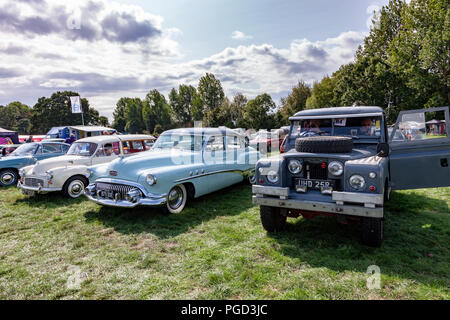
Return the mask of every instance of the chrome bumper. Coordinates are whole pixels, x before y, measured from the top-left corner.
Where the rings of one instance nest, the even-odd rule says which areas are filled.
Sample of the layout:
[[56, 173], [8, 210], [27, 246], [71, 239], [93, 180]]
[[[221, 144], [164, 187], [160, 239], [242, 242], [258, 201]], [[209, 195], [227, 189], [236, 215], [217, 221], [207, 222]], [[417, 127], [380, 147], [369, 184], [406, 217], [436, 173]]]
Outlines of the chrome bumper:
[[[140, 205], [149, 206], [161, 206], [166, 204], [167, 198], [166, 194], [157, 195], [143, 192], [143, 187], [139, 188], [144, 195], [143, 197], [136, 197], [130, 200], [118, 199], [113, 200], [101, 197], [100, 193], [95, 190], [95, 183], [85, 188], [84, 195], [90, 200], [98, 204], [107, 206], [125, 208], [132, 208]], [[120, 184], [126, 184], [126, 182], [120, 180]], [[130, 186], [136, 187], [136, 184], [130, 184]]]
[[19, 181], [17, 186], [18, 188], [39, 193], [46, 192], [51, 192], [60, 191], [63, 189], [59, 188], [51, 188], [47, 187], [47, 188], [39, 186], [39, 187], [26, 186]]
[[[384, 215], [384, 210], [382, 206], [384, 200], [383, 195], [340, 192], [332, 191], [332, 199], [335, 203], [331, 202], [311, 201], [294, 199], [290, 199], [286, 195], [286, 188], [269, 187], [259, 186], [253, 186], [252, 189], [254, 194], [252, 198], [253, 204], [291, 209], [310, 211], [331, 213], [356, 216], [382, 218]], [[352, 204], [344, 204], [348, 202]]]

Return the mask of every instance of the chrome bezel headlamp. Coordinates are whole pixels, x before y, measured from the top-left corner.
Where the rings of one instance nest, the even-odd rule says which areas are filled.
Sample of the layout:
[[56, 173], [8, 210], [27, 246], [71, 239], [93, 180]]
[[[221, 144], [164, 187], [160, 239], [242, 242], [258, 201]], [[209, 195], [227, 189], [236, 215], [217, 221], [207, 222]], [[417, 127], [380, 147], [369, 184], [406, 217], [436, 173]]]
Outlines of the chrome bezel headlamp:
[[352, 175], [349, 179], [350, 186], [355, 189], [359, 190], [364, 188], [365, 184], [365, 178], [360, 175]]
[[274, 184], [278, 183], [279, 180], [279, 176], [277, 172], [273, 170], [270, 170], [267, 175], [267, 179], [270, 183]]
[[151, 186], [155, 184], [156, 184], [157, 180], [156, 177], [151, 174], [149, 174], [146, 176], [146, 180], [147, 184], [149, 184]]
[[341, 162], [337, 161], [331, 161], [328, 165], [328, 170], [330, 173], [331, 174], [335, 176], [340, 176], [343, 174], [344, 170], [344, 166]]
[[301, 172], [302, 170], [302, 164], [299, 160], [293, 159], [289, 161], [288, 166], [288, 170], [293, 174], [297, 174]]

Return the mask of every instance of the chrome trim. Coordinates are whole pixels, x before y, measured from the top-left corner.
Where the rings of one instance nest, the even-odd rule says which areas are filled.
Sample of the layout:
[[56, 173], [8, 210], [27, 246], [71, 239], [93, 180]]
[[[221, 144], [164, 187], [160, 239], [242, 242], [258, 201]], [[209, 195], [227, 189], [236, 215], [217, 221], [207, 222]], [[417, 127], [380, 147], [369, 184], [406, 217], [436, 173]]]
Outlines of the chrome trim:
[[383, 207], [368, 208], [363, 206], [351, 205], [338, 205], [334, 203], [318, 202], [307, 201], [289, 200], [280, 199], [274, 198], [253, 196], [252, 199], [253, 204], [267, 206], [309, 211], [324, 212], [347, 215], [356, 216], [369, 217], [382, 218], [384, 215]]
[[259, 185], [253, 185], [252, 188], [252, 193], [262, 195], [281, 196], [288, 197], [289, 195], [289, 189], [287, 186], [286, 188], [280, 187], [263, 186]]
[[43, 192], [49, 192], [60, 191], [63, 189], [61, 188], [51, 188], [35, 187], [27, 186], [20, 183], [20, 181], [19, 180], [17, 187], [21, 189], [38, 192], [38, 193]]
[[151, 195], [148, 193], [144, 186], [138, 183], [133, 182], [125, 180], [110, 178], [100, 178], [96, 180], [95, 180], [93, 184], [94, 184], [98, 182], [105, 183], [109, 183], [123, 185], [127, 185], [135, 187], [139, 189], [146, 197]]
[[[244, 170], [236, 170], [238, 169], [230, 170], [221, 170], [203, 173], [201, 174], [195, 175], [188, 177], [179, 179], [174, 181], [176, 183], [185, 181], [201, 177], [215, 174], [222, 173], [229, 173], [227, 172], [234, 173], [238, 173], [245, 177], [249, 174], [252, 169], [251, 167], [250, 169]], [[188, 173], [191, 174], [192, 171]]]
[[354, 203], [368, 204], [379, 205], [383, 205], [384, 203], [384, 195], [382, 194], [371, 194], [363, 193], [347, 192], [343, 192], [333, 191], [332, 196], [333, 201], [338, 201]]

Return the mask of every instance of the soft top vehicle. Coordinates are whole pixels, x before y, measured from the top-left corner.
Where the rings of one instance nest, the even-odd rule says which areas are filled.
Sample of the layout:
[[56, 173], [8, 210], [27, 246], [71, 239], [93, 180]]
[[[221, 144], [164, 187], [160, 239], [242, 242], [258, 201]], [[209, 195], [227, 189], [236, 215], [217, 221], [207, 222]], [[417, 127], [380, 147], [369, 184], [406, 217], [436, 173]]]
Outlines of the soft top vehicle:
[[182, 211], [186, 204], [188, 198], [195, 198], [240, 182], [245, 178], [254, 183], [254, 172], [255, 164], [259, 157], [259, 152], [248, 146], [245, 142], [244, 136], [231, 129], [223, 128], [188, 128], [164, 131], [156, 141], [151, 152], [144, 152], [132, 157], [116, 159], [108, 164], [101, 165], [90, 168], [90, 183], [84, 193], [90, 200], [103, 205], [127, 208], [131, 208], [138, 205], [153, 206], [161, 206], [166, 213], [177, 213]]
[[[389, 136], [382, 108], [376, 107], [339, 107], [301, 111], [290, 118], [291, 126], [290, 133], [285, 142], [287, 152], [278, 156], [259, 160], [256, 167], [256, 177], [257, 185], [253, 186], [253, 203], [260, 205], [261, 224], [268, 231], [278, 231], [284, 228], [287, 217], [299, 217], [310, 218], [320, 214], [337, 216], [340, 222], [355, 220], [363, 221], [363, 243], [372, 246], [380, 246], [383, 238], [384, 208], [385, 201], [389, 200], [391, 190], [439, 187], [450, 186], [450, 139], [447, 132], [439, 136], [431, 136], [427, 133], [425, 124], [428, 119], [437, 117], [449, 124], [449, 108], [445, 107], [400, 112], [396, 125]], [[405, 132], [413, 124], [417, 132], [414, 139], [408, 138]]]
[[67, 196], [74, 198], [80, 197], [88, 183], [86, 176], [88, 166], [109, 162], [121, 156], [126, 156], [151, 149], [148, 145], [156, 139], [150, 135], [104, 135], [77, 140], [70, 147], [66, 155], [45, 160], [39, 161], [34, 165], [23, 168], [19, 171], [21, 177], [18, 186], [24, 194], [33, 196], [37, 193], [44, 193], [56, 191], [62, 191]]
[[60, 156], [65, 154], [71, 145], [63, 143], [49, 142], [39, 142], [37, 143], [27, 143], [21, 145], [11, 153], [8, 154], [0, 158], [0, 186], [9, 186], [16, 185], [19, 178], [19, 170], [21, 168], [35, 163], [39, 160]]

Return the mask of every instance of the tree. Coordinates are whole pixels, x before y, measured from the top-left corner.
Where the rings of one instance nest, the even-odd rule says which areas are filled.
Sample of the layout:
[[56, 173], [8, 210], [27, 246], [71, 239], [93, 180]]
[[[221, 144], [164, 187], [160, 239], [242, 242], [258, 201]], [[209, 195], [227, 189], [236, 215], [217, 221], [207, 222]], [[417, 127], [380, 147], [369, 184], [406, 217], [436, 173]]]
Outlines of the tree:
[[32, 113], [32, 109], [26, 105], [16, 101], [10, 103], [6, 106], [0, 106], [0, 127], [6, 128], [10, 130], [17, 131], [22, 134], [30, 134], [31, 128], [31, 123], [29, 119]]
[[176, 121], [185, 126], [192, 126], [192, 114], [193, 100], [195, 99], [197, 92], [194, 86], [186, 85], [181, 84], [179, 87], [178, 92], [173, 88], [169, 94], [169, 101], [173, 116]]
[[124, 113], [126, 119], [125, 131], [133, 134], [138, 133], [142, 133], [145, 129], [145, 124], [143, 120], [143, 107], [144, 103], [141, 99], [137, 98], [126, 98], [126, 105]]
[[246, 106], [244, 114], [244, 118], [249, 127], [256, 130], [263, 129], [271, 129], [275, 126], [274, 120], [274, 116], [273, 112], [276, 106], [271, 97], [266, 93], [259, 95], [254, 99], [249, 101]]
[[[42, 134], [47, 132], [51, 127], [73, 125], [82, 125], [82, 119], [81, 114], [76, 113], [72, 113], [69, 96], [77, 96], [80, 94], [70, 91], [58, 92], [52, 94], [50, 98], [43, 97], [39, 98], [37, 103], [34, 105], [31, 119], [32, 127], [32, 133], [37, 134], [41, 133]], [[90, 107], [87, 99], [83, 98], [81, 100], [81, 104], [85, 125], [94, 125], [98, 124], [99, 116], [98, 111]]]
[[99, 124], [102, 126], [108, 127], [109, 126], [109, 122], [107, 117], [103, 116], [100, 116], [99, 119]]
[[161, 125], [160, 124], [156, 124], [154, 130], [152, 134], [153, 136], [157, 137], [164, 131]]
[[223, 89], [219, 80], [212, 74], [206, 72], [206, 75], [200, 78], [198, 88], [198, 92], [204, 104], [205, 113], [214, 109], [219, 107], [222, 103], [225, 97]]
[[319, 82], [315, 82], [311, 91], [311, 96], [307, 99], [306, 103], [306, 107], [309, 109], [322, 108], [336, 106], [334, 91], [335, 89], [335, 78], [331, 78], [326, 76]]
[[241, 93], [237, 93], [234, 97], [232, 102], [230, 106], [230, 113], [231, 121], [234, 127], [246, 127], [246, 124], [244, 120], [244, 115], [246, 106], [248, 102], [248, 99]]
[[296, 113], [300, 111], [305, 109], [307, 100], [311, 95], [311, 90], [310, 86], [303, 81], [298, 81], [297, 85], [293, 87], [291, 92], [286, 98], [282, 98], [281, 101], [282, 105], [280, 109], [281, 120], [285, 126], [289, 123], [288, 119]]
[[127, 104], [131, 99], [132, 98], [128, 98], [122, 97], [124, 98], [120, 98], [116, 104], [116, 107], [113, 113], [113, 119], [112, 128], [116, 129], [119, 133], [125, 131], [125, 128], [127, 120], [125, 116], [125, 109], [127, 105]]
[[231, 108], [229, 99], [225, 98], [220, 106], [215, 108], [212, 110], [206, 113], [204, 117], [204, 121], [208, 126], [213, 127], [225, 126], [228, 127], [234, 127], [231, 116]]
[[142, 117], [146, 128], [148, 132], [153, 132], [156, 124], [160, 124], [165, 130], [170, 126], [171, 122], [170, 115], [170, 109], [164, 96], [158, 90], [154, 89], [149, 92], [146, 97], [144, 101], [144, 105], [142, 111]]
[[198, 93], [193, 97], [192, 104], [192, 120], [195, 121], [202, 121], [204, 116], [204, 105], [203, 101]]

